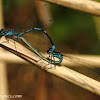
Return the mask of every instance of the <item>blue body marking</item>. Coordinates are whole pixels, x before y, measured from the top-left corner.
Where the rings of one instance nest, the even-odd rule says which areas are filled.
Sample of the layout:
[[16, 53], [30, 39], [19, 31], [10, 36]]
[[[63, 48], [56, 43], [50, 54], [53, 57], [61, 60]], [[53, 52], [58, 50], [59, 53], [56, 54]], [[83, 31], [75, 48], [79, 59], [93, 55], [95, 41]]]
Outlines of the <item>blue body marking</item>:
[[[28, 33], [34, 30], [43, 31], [46, 35], [50, 41], [52, 45], [52, 48], [49, 48], [47, 51], [47, 53], [53, 55], [51, 56], [55, 57], [59, 59], [59, 61], [55, 61], [53, 62], [52, 60], [51, 63], [52, 63], [56, 62], [54, 63], [57, 64], [61, 63], [63, 59], [63, 55], [59, 52], [56, 52], [55, 50], [55, 46], [52, 41], [51, 39], [45, 30], [38, 28], [33, 28], [31, 29], [30, 29], [26, 31], [19, 34], [14, 32], [15, 31], [11, 29], [11, 30], [4, 31], [4, 29], [1, 29], [0, 32], [0, 36], [7, 36], [5, 37], [14, 36], [16, 38], [22, 39], [34, 52], [35, 50], [37, 54], [40, 54], [38, 55], [42, 57], [41, 58], [45, 59], [40, 53], [36, 51], [36, 49], [33, 48], [23, 37], [23, 40], [21, 36], [25, 34], [26, 33]], [[46, 61], [47, 61], [47, 60], [46, 59]]]

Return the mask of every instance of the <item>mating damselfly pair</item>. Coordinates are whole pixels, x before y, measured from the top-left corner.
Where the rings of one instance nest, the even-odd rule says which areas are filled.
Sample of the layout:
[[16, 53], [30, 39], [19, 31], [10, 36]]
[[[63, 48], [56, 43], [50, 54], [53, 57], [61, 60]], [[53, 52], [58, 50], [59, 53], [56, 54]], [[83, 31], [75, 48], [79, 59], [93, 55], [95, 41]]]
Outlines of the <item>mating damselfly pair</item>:
[[[5, 37], [9, 37], [14, 36], [12, 37], [17, 38], [23, 41], [32, 51], [42, 59], [49, 63], [54, 64], [60, 64], [61, 63], [63, 59], [63, 55], [59, 52], [56, 52], [55, 50], [55, 46], [52, 41], [50, 37], [49, 36], [46, 31], [39, 28], [35, 28], [28, 30], [19, 34], [14, 32], [14, 30], [8, 30], [6, 31], [3, 29], [0, 30], [0, 37], [5, 36]], [[47, 58], [45, 57], [32, 46], [31, 45], [30, 43], [25, 40], [22, 36], [22, 35], [31, 31], [34, 30], [43, 31], [49, 39], [52, 46], [52, 47], [47, 50], [47, 52], [51, 57], [49, 58]], [[96, 71], [95, 71], [85, 66], [89, 63], [84, 62], [86, 61], [84, 60], [81, 59], [81, 60], [76, 57], [68, 55], [64, 55], [64, 60], [65, 58], [67, 62], [68, 60], [73, 62], [77, 65], [82, 66], [78, 68], [79, 69], [75, 68], [75, 70], [76, 70], [80, 72], [80, 71], [85, 72], [83, 71], [84, 70], [88, 71], [87, 72], [86, 74], [90, 74], [88, 76], [95, 78], [96, 76], [96, 78], [100, 76], [99, 72], [98, 74], [96, 69]], [[80, 77], [71, 72], [74, 76], [75, 75], [75, 77], [79, 78], [83, 83], [91, 88], [92, 89], [94, 90], [92, 91], [97, 91], [95, 89], [90, 86], [88, 85], [90, 84], [88, 84], [84, 81], [85, 80], [80, 78]], [[55, 61], [55, 59], [53, 60], [52, 61], [52, 56], [54, 58], [58, 58], [60, 60], [56, 61], [58, 60]], [[93, 65], [91, 64], [87, 65], [90, 67]], [[79, 68], [82, 68], [83, 69], [83, 70], [81, 70]]]
[[[63, 59], [63, 55], [59, 52], [56, 52], [55, 50], [55, 46], [53, 42], [46, 31], [42, 29], [38, 28], [33, 28], [31, 29], [30, 29], [26, 31], [19, 34], [15, 32], [15, 31], [11, 29], [6, 31], [3, 29], [0, 30], [0, 37], [5, 36], [5, 37], [9, 37], [14, 36], [12, 37], [17, 38], [23, 41], [32, 51], [42, 59], [48, 62], [48, 63], [55, 64], [60, 64], [61, 63]], [[22, 36], [23, 35], [32, 31], [34, 30], [41, 31], [43, 31], [44, 32], [50, 41], [50, 42], [52, 46], [52, 47], [47, 50], [48, 55], [49, 53], [49, 58], [44, 57], [41, 53], [36, 50], [29, 42], [25, 40]], [[55, 61], [55, 59], [53, 61], [52, 58], [58, 58], [60, 60]]]

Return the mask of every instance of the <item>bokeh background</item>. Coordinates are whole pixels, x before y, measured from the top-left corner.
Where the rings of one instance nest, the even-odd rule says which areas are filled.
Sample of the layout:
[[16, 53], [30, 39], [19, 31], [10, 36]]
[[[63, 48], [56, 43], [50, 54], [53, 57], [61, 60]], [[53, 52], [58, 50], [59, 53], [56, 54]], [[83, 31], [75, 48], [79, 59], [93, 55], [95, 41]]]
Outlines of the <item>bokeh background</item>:
[[[3, 8], [4, 28], [5, 30], [12, 29], [16, 31], [14, 32], [20, 33], [32, 28], [35, 27], [41, 28], [46, 30], [51, 37], [53, 41], [56, 46], [57, 51], [59, 51], [63, 53], [67, 53], [84, 54], [99, 55], [100, 53], [100, 31], [99, 27], [100, 25], [100, 18], [92, 15], [71, 9], [67, 8], [54, 4], [43, 2], [36, 0], [3, 0], [3, 5], [2, 3]], [[79, 87], [73, 84], [60, 79], [52, 75], [42, 71], [36, 67], [32, 65], [28, 64], [16, 64], [8, 63], [7, 66], [8, 85], [9, 89], [9, 94], [13, 95], [17, 94], [21, 94], [24, 98], [18, 98], [18, 100], [82, 100], [86, 99], [93, 100], [100, 100], [99, 96]], [[34, 31], [24, 35], [25, 39], [41, 52], [46, 52], [46, 51], [50, 46], [49, 40], [48, 40], [43, 32], [40, 32]], [[21, 41], [17, 40], [17, 41], [22, 43], [23, 44]], [[15, 100], [11, 98], [10, 100]]]

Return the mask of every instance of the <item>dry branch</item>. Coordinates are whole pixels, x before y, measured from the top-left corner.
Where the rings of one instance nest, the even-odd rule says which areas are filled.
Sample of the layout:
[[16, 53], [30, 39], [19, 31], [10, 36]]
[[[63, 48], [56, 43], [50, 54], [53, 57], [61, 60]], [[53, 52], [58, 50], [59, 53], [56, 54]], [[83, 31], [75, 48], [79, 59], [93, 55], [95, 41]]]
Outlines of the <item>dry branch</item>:
[[52, 3], [53, 3], [64, 6], [70, 8], [78, 10], [84, 12], [92, 14], [99, 16], [100, 16], [100, 3], [96, 2], [97, 1], [85, 0], [44, 0], [42, 1], [46, 1]]
[[66, 66], [66, 65], [70, 67], [76, 67], [74, 66], [78, 67], [82, 67], [95, 68], [100, 68], [100, 56], [94, 55], [86, 55], [72, 54], [65, 54], [64, 57], [64, 61], [63, 59], [62, 65]]
[[[100, 56], [98, 55], [90, 55], [76, 54], [66, 54], [68, 53], [62, 55], [64, 55], [64, 58], [61, 64], [64, 66], [67, 66], [71, 68], [72, 67], [77, 67], [77, 68], [81, 67], [94, 68], [100, 68]], [[43, 53], [41, 54], [47, 57], [47, 54], [45, 53]]]
[[[6, 39], [4, 38], [6, 37], [2, 37], [0, 40], [0, 46], [11, 52], [12, 52], [17, 55], [23, 58], [24, 59], [25, 59], [31, 63], [34, 64], [45, 71], [46, 71], [63, 79], [71, 82], [86, 89], [99, 95], [100, 95], [100, 82], [97, 81], [86, 76], [81, 74], [66, 67], [61, 65], [56, 65], [56, 66], [52, 64], [48, 64], [48, 63], [44, 61], [32, 52], [30, 51], [20, 44], [10, 39], [8, 43]], [[15, 49], [15, 45], [16, 43], [16, 47]]]
[[[29, 63], [17, 56], [9, 52], [5, 52], [4, 50], [0, 50], [0, 61], [2, 61], [8, 63], [20, 63], [29, 64]], [[8, 60], [8, 58], [9, 58], [9, 59]]]

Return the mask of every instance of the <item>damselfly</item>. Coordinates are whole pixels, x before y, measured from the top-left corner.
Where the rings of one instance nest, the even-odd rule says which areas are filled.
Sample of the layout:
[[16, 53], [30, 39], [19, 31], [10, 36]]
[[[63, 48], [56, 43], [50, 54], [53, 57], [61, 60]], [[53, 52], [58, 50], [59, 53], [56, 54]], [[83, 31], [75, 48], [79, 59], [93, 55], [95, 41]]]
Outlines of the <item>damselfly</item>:
[[[3, 30], [5, 29], [1, 29], [0, 32], [0, 38], [2, 36], [9, 37], [14, 36], [12, 37], [17, 38], [23, 41], [31, 50], [41, 58], [49, 63], [56, 64], [57, 64], [61, 63], [63, 59], [63, 55], [59, 52], [56, 52], [55, 50], [55, 46], [51, 39], [45, 30], [38, 28], [33, 28], [31, 29], [30, 29], [26, 31], [19, 34], [17, 33], [15, 33], [15, 31], [11, 29], [6, 31]], [[32, 30], [43, 31], [44, 32], [50, 41], [50, 42], [52, 46], [52, 47], [47, 50], [47, 53], [52, 57], [50, 58], [54, 57], [52, 58], [57, 58], [60, 60], [56, 61], [49, 58], [47, 58], [45, 57], [32, 46], [30, 46], [32, 45], [28, 42], [22, 37], [20, 37], [26, 33], [30, 33], [28, 32], [34, 31]]]

